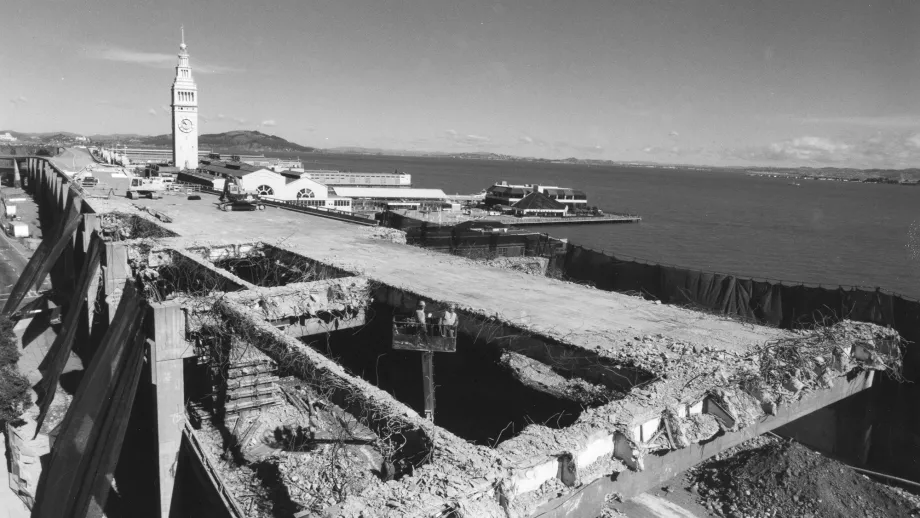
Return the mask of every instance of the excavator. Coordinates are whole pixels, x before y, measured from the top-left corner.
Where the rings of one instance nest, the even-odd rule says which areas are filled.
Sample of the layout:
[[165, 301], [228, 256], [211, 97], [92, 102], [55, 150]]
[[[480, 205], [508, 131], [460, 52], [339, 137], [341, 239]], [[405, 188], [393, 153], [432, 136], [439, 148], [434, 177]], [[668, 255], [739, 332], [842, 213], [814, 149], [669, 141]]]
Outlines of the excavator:
[[265, 206], [261, 201], [259, 194], [253, 191], [246, 191], [242, 186], [238, 178], [231, 176], [227, 176], [225, 180], [223, 193], [219, 199], [218, 208], [224, 211], [241, 211], [264, 210]]

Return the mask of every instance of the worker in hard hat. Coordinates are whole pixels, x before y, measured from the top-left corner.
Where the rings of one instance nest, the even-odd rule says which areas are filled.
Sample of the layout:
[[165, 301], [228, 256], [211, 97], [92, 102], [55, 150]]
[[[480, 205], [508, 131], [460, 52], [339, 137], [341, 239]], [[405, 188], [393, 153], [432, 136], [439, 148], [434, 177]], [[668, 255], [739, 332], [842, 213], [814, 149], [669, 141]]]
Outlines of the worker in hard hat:
[[458, 322], [458, 316], [456, 312], [456, 304], [450, 303], [440, 320], [440, 325], [441, 335], [445, 337], [456, 337]]
[[424, 300], [419, 300], [416, 309], [415, 313], [415, 317], [418, 323], [418, 334], [428, 335], [428, 319], [432, 316], [430, 313], [426, 313], [426, 304]]

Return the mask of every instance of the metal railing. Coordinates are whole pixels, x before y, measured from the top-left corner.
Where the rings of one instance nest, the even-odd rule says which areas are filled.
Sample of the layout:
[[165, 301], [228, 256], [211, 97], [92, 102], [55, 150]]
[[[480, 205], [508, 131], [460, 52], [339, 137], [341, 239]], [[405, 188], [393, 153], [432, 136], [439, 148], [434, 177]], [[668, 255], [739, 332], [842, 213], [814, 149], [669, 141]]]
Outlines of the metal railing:
[[378, 221], [353, 214], [349, 212], [340, 211], [333, 209], [322, 209], [306, 206], [295, 200], [275, 200], [262, 198], [262, 202], [267, 205], [326, 218], [369, 226], [378, 226]]
[[456, 348], [457, 325], [427, 324], [422, 324], [413, 319], [401, 319], [393, 317], [393, 345], [394, 349], [426, 351], [455, 352]]

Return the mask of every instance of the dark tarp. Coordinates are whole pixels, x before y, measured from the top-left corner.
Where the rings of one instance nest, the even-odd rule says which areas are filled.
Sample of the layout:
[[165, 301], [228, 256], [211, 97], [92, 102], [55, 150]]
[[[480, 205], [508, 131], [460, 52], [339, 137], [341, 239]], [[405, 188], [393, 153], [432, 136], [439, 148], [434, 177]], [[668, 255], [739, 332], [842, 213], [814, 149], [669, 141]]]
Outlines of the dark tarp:
[[591, 283], [599, 289], [624, 292], [640, 292], [666, 303], [688, 306], [752, 320], [765, 325], [792, 328], [823, 322], [831, 323], [845, 318], [895, 327], [903, 337], [913, 342], [920, 341], [920, 302], [882, 291], [854, 288], [810, 286], [736, 277], [732, 275], [700, 271], [666, 265], [622, 259], [576, 245], [569, 245], [566, 256], [564, 271], [567, 277], [573, 280]]
[[[810, 286], [775, 281], [740, 278], [731, 275], [697, 271], [675, 266], [622, 259], [576, 245], [568, 245], [563, 271], [572, 280], [591, 283], [599, 289], [631, 293], [641, 293], [665, 302], [728, 315], [766, 325], [790, 329], [822, 323], [831, 324], [843, 318], [893, 327], [911, 344], [904, 351], [904, 378], [916, 381], [920, 375], [920, 323], [920, 302], [877, 289]], [[918, 384], [899, 383], [884, 376], [877, 376], [872, 396], [874, 403], [868, 410], [872, 415], [872, 424], [868, 429], [853, 431], [871, 437], [871, 451], [868, 464], [910, 478], [920, 477], [920, 413], [915, 411], [920, 392]]]
[[32, 516], [36, 518], [68, 518], [90, 516], [101, 516], [121, 447], [143, 364], [144, 338], [143, 322], [146, 312], [139, 294], [132, 283], [128, 281], [111, 325], [108, 329], [82, 380], [60, 428], [60, 433], [52, 448], [51, 460], [40, 484]]

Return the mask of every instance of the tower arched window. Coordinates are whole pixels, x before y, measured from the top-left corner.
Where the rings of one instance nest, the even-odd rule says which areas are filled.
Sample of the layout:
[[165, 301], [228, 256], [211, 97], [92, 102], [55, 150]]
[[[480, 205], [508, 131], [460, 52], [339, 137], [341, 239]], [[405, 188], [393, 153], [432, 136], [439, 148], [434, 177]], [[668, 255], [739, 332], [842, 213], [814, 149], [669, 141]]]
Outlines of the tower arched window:
[[307, 188], [304, 188], [297, 192], [297, 199], [306, 199], [315, 198], [315, 194], [312, 190]]
[[261, 185], [256, 188], [257, 193], [261, 196], [269, 196], [274, 195], [274, 191], [273, 188], [267, 185]]

